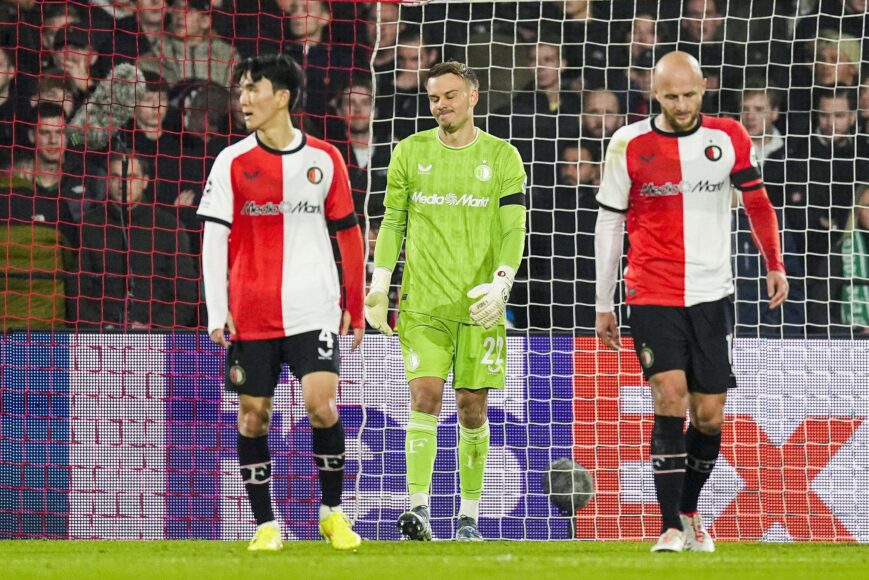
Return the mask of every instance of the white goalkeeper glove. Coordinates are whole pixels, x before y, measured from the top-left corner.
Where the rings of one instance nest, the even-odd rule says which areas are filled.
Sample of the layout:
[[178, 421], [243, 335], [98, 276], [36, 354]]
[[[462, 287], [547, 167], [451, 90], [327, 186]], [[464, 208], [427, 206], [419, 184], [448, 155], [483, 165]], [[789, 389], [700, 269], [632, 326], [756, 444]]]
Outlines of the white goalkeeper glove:
[[392, 335], [393, 331], [388, 322], [388, 291], [391, 278], [391, 271], [383, 267], [374, 269], [371, 286], [364, 302], [364, 312], [365, 318], [371, 327], [388, 336]]
[[504, 314], [514, 280], [515, 272], [511, 267], [502, 265], [496, 270], [492, 282], [481, 284], [468, 291], [467, 296], [472, 299], [481, 298], [470, 306], [469, 312], [472, 320], [477, 324], [487, 329], [496, 325]]

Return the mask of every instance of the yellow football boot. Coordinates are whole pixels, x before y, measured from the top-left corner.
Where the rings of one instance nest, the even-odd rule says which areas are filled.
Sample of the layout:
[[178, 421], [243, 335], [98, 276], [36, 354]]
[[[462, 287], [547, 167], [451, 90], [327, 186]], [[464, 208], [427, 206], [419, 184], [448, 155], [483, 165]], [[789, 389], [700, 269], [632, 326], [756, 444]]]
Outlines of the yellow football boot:
[[257, 527], [255, 534], [251, 540], [247, 549], [250, 551], [280, 551], [283, 547], [282, 536], [280, 527], [277, 522], [273, 521], [262, 524]]
[[342, 512], [333, 511], [328, 517], [320, 521], [320, 533], [336, 550], [352, 550], [358, 548], [363, 540], [357, 533], [353, 531], [348, 521]]

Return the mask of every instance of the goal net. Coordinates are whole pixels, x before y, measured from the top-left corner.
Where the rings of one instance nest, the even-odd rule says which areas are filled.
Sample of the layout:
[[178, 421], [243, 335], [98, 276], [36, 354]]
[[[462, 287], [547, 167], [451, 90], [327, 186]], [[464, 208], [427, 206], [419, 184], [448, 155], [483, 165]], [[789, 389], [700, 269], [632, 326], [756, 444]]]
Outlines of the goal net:
[[[868, 106], [862, 73], [864, 9], [856, 0], [810, 3], [782, 0], [392, 2], [183, 0], [179, 2], [5, 2], [0, 9], [0, 321], [0, 538], [248, 539], [255, 528], [238, 471], [235, 448], [237, 399], [223, 391], [223, 352], [207, 338], [199, 268], [201, 231], [194, 215], [209, 170], [218, 152], [247, 135], [230, 75], [233, 61], [279, 50], [296, 57], [306, 71], [307, 97], [292, 117], [296, 126], [335, 145], [348, 162], [357, 214], [371, 242], [383, 217], [387, 167], [395, 142], [434, 125], [424, 90], [424, 72], [435, 61], [453, 58], [473, 66], [481, 82], [476, 124], [518, 147], [528, 172], [527, 248], [508, 307], [508, 339], [503, 352], [492, 352], [507, 368], [507, 388], [490, 394], [491, 448], [479, 516], [486, 539], [644, 540], [658, 536], [659, 521], [648, 454], [653, 405], [629, 339], [622, 352], [605, 351], [594, 336], [594, 201], [608, 138], [620, 126], [657, 112], [650, 94], [651, 69], [659, 56], [675, 48], [697, 54], [708, 82], [703, 113], [739, 117], [751, 134], [781, 228], [792, 297], [781, 312], [766, 308], [765, 272], [736, 196], [733, 224], [736, 328], [732, 354], [739, 387], [729, 395], [721, 456], [699, 506], [715, 538], [726, 540], [869, 541], [864, 515], [869, 511], [869, 341], [869, 194], [865, 194]], [[403, 438], [410, 404], [398, 340], [370, 333], [357, 353], [343, 336], [339, 405], [347, 436], [344, 506], [365, 539], [399, 539], [394, 520], [408, 506]], [[298, 382], [285, 370], [281, 377], [270, 434], [275, 509], [290, 539], [317, 539], [318, 482], [311, 454], [310, 430]], [[456, 402], [448, 386], [440, 419], [431, 505], [435, 538], [452, 538], [459, 501]], [[111, 210], [141, 194], [134, 213]]]

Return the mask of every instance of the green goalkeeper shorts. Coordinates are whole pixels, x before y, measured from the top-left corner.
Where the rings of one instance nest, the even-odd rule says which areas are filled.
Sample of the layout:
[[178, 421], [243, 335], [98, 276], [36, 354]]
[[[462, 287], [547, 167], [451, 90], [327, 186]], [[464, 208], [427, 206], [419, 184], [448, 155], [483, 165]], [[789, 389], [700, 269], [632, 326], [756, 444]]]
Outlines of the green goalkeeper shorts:
[[402, 349], [407, 381], [420, 377], [438, 377], [446, 381], [451, 369], [453, 373], [453, 388], [478, 389], [486, 388], [503, 389], [505, 384], [506, 366], [506, 332], [503, 324], [488, 329], [475, 325], [462, 323], [413, 312], [402, 311], [400, 315], [397, 328]]

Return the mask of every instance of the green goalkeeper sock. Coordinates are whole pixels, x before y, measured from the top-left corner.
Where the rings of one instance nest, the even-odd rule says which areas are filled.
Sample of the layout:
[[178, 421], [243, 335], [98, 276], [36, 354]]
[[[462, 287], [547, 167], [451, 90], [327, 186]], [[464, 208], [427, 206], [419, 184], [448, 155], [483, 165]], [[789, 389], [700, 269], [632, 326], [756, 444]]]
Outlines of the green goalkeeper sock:
[[433, 415], [417, 411], [411, 411], [406, 434], [406, 466], [408, 490], [411, 495], [418, 494], [428, 495], [430, 489], [437, 450], [437, 432], [438, 418]]
[[[459, 443], [458, 448], [461, 497], [464, 505], [465, 500], [471, 500], [475, 508], [482, 492], [485, 468], [489, 449], [490, 439], [489, 424], [487, 420], [480, 428], [470, 429], [460, 426], [459, 431]], [[466, 514], [461, 514], [477, 518], [474, 514]]]

